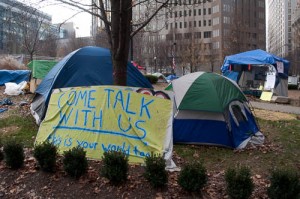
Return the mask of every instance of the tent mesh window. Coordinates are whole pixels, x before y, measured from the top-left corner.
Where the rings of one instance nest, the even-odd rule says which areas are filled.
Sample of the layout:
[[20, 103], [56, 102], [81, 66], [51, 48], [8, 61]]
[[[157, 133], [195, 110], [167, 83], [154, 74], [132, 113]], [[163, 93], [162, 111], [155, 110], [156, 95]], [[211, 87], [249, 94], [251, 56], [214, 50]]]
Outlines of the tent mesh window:
[[247, 120], [246, 119], [244, 115], [241, 110], [241, 108], [237, 105], [233, 105], [232, 107], [232, 111], [234, 115], [238, 122], [242, 122]]

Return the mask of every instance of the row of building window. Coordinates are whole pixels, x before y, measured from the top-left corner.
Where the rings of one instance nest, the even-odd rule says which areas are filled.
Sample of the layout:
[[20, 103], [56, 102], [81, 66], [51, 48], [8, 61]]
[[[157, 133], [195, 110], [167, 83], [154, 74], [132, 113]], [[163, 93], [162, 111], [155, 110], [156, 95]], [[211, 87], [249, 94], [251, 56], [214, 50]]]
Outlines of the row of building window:
[[174, 13], [170, 12], [171, 13], [167, 12], [166, 14], [166, 18], [168, 18], [170, 14], [170, 19], [171, 18], [176, 17], [174, 18], [185, 16], [198, 16], [196, 15], [201, 16], [202, 14], [205, 15], [211, 15], [211, 8], [203, 8], [203, 10], [201, 9], [188, 10], [180, 11], [175, 11]]
[[185, 5], [200, 4], [210, 2], [212, 2], [212, 0], [171, 0], [170, 2], [171, 4], [180, 5]]
[[[174, 40], [174, 36], [175, 36], [175, 40], [190, 39], [192, 39], [193, 34], [194, 34], [194, 38], [197, 39], [201, 39], [202, 37], [202, 32], [196, 32], [194, 33], [186, 33], [180, 34], [182, 33], [176, 33], [173, 37], [173, 34], [167, 34], [166, 36], [166, 40], [168, 41], [172, 41]], [[210, 31], [204, 31], [203, 34], [203, 38], [211, 38], [212, 36], [212, 32]]]
[[[202, 27], [202, 24], [204, 27], [208, 26], [212, 26], [212, 21], [210, 20], [203, 20], [203, 24], [202, 23], [201, 19], [200, 22], [199, 20], [197, 24], [197, 21], [181, 22], [177, 22], [166, 24], [166, 28], [168, 31], [169, 27], [171, 29], [175, 28], [176, 29], [188, 28], [193, 27]], [[174, 28], [173, 26], [174, 23]]]

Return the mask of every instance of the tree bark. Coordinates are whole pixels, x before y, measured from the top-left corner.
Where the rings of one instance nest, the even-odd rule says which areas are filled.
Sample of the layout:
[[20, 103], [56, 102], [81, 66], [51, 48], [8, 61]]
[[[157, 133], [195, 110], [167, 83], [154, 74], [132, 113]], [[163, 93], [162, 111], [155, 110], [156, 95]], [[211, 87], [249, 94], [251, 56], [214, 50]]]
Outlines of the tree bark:
[[113, 74], [114, 84], [117, 85], [126, 86], [127, 78], [127, 65], [129, 53], [130, 37], [131, 26], [132, 14], [131, 0], [111, 0], [111, 7], [112, 11], [111, 20], [112, 21], [111, 26], [112, 48], [111, 48], [113, 68]]

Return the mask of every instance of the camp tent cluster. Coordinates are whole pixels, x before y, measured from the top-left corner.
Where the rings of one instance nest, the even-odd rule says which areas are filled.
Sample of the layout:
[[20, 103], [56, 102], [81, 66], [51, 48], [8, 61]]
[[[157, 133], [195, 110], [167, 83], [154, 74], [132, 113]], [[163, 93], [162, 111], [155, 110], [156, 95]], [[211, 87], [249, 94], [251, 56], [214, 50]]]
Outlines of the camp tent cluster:
[[[61, 128], [82, 132], [89, 131], [95, 134], [121, 136], [144, 139], [139, 133], [146, 135], [151, 131], [155, 125], [152, 121], [150, 126], [145, 127], [147, 119], [151, 118], [150, 114], [153, 110], [157, 115], [161, 114], [163, 104], [169, 104], [171, 100], [171, 106], [167, 105], [163, 106], [164, 112], [171, 114], [171, 123], [167, 116], [164, 120], [158, 118], [152, 119], [160, 123], [161, 127], [154, 132], [165, 134], [164, 129], [169, 129], [165, 137], [163, 154], [169, 154], [170, 165], [174, 165], [170, 158], [173, 142], [177, 143], [215, 145], [232, 148], [242, 148], [249, 144], [263, 144], [264, 136], [260, 131], [254, 116], [249, 107], [249, 102], [237, 84], [229, 78], [214, 73], [198, 72], [179, 77], [175, 76], [170, 77], [171, 83], [168, 87], [168, 91], [155, 91], [149, 82], [130, 61], [127, 65], [127, 87], [120, 89], [108, 85], [113, 85], [113, 71], [110, 50], [97, 47], [84, 47], [71, 53], [55, 65], [45, 77], [37, 89], [31, 107], [32, 113], [36, 120], [44, 129], [38, 132], [52, 132], [47, 136], [39, 136], [39, 140], [48, 139], [58, 140], [56, 133]], [[119, 106], [119, 108], [110, 113], [116, 118], [117, 127], [120, 131], [103, 129], [102, 120], [105, 114], [105, 109]], [[107, 143], [107, 147], [118, 148], [125, 151], [127, 145], [119, 140], [119, 146]], [[93, 108], [101, 112], [94, 113], [92, 120], [86, 120]], [[66, 108], [66, 106], [73, 106], [81, 102], [81, 107], [89, 108], [80, 110], [76, 107]], [[152, 95], [157, 98], [146, 98], [129, 92], [137, 92], [141, 95]], [[108, 104], [111, 94], [115, 94], [114, 103]], [[60, 118], [53, 127], [51, 123], [53, 118]], [[155, 74], [164, 81], [169, 80], [161, 74]], [[144, 142], [143, 146], [154, 147], [153, 143]], [[163, 98], [170, 101], [159, 103], [158, 97]], [[79, 121], [78, 114], [85, 114], [84, 119]], [[128, 150], [133, 148], [137, 154], [137, 146], [129, 146]], [[77, 143], [86, 143], [77, 137], [76, 137]], [[100, 100], [104, 103], [98, 103], [98, 96], [103, 96]], [[133, 122], [136, 116], [143, 118]], [[135, 104], [140, 104], [140, 108], [136, 109]], [[96, 122], [100, 122], [98, 127], [94, 126]], [[70, 126], [62, 126], [63, 122]], [[50, 106], [55, 110], [48, 110]], [[102, 85], [106, 88], [96, 87]], [[97, 143], [92, 143], [95, 148]], [[168, 106], [170, 110], [164, 110]], [[98, 93], [95, 98], [94, 93]], [[132, 105], [131, 101], [136, 101]], [[81, 121], [82, 126], [78, 126]], [[155, 151], [159, 150], [155, 146]], [[56, 94], [52, 95], [53, 90]]]

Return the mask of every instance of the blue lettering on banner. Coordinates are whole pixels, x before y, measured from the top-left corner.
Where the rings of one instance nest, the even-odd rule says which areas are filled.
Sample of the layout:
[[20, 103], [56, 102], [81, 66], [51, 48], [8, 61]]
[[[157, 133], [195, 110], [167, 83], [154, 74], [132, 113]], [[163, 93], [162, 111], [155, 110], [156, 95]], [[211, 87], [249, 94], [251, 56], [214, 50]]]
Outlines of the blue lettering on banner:
[[[85, 91], [71, 90], [69, 94], [63, 93], [59, 96], [57, 104], [58, 108], [60, 108], [59, 113], [60, 119], [58, 125], [53, 127], [53, 129], [64, 129], [77, 131], [81, 131], [86, 133], [103, 134], [107, 134], [125, 137], [130, 139], [141, 140], [146, 145], [148, 144], [142, 140], [147, 136], [147, 132], [144, 126], [147, 120], [142, 120], [132, 121], [132, 118], [127, 115], [128, 118], [124, 118], [126, 114], [135, 115], [138, 113], [133, 110], [131, 103], [131, 92], [126, 91], [124, 96], [123, 90], [117, 90], [114, 97], [111, 95], [116, 91], [107, 87], [104, 91], [107, 95], [105, 107], [115, 109], [118, 105], [124, 112], [118, 115], [117, 126], [118, 130], [103, 129], [104, 118], [103, 114], [105, 114], [102, 109], [96, 109], [95, 104], [96, 98], [95, 96], [96, 90], [87, 90]], [[139, 117], [145, 117], [151, 120], [151, 111], [150, 107], [154, 100], [155, 99], [148, 100], [143, 96], [141, 99], [139, 106]], [[85, 109], [76, 109], [76, 107], [80, 103], [84, 104]], [[68, 145], [73, 141], [68, 139], [64, 145]], [[130, 135], [130, 132], [134, 129], [134, 134]], [[67, 99], [64, 103], [62, 99]], [[80, 143], [82, 145], [86, 146], [86, 144]], [[140, 155], [146, 155], [141, 152]], [[57, 139], [53, 139], [57, 143]]]
[[153, 99], [151, 100], [147, 103], [145, 103], [145, 99], [146, 98], [142, 97], [141, 102], [140, 113], [140, 117], [142, 117], [144, 108], [149, 119], [151, 118], [150, 111], [149, 113], [148, 105], [150, 105], [154, 100]]
[[84, 141], [76, 140], [79, 147], [81, 147], [85, 149], [88, 149], [86, 148], [91, 149], [97, 150], [96, 149], [96, 148], [98, 144], [97, 142], [90, 142]]

